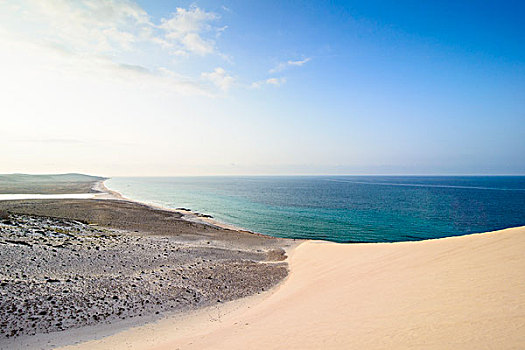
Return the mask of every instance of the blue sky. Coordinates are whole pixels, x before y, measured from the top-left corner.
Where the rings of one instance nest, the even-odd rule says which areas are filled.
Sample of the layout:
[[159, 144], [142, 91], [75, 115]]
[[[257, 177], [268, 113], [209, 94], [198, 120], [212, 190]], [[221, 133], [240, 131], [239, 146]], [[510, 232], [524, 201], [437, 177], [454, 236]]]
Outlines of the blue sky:
[[[74, 1], [51, 0], [44, 5], [30, 0], [3, 3], [0, 34], [4, 49], [2, 70], [12, 78], [0, 87], [12, 101], [0, 110], [10, 131], [3, 141], [10, 151], [1, 164], [2, 172], [43, 172], [80, 171], [110, 175], [287, 174], [525, 174], [525, 42], [524, 5], [517, 1], [434, 1], [332, 1], [328, 2], [270, 1]], [[82, 128], [86, 123], [105, 127]]]

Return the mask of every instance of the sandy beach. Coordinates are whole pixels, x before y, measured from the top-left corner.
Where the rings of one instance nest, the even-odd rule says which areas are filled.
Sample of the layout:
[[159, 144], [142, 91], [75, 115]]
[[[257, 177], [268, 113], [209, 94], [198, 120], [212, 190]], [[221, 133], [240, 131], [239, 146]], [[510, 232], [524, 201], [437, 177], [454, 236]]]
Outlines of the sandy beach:
[[99, 341], [89, 342], [69, 349], [314, 349], [422, 349], [489, 349], [520, 349], [525, 345], [525, 227], [519, 227], [488, 233], [417, 242], [382, 244], [342, 244], [308, 241], [295, 248], [289, 260], [291, 274], [280, 286], [266, 295], [227, 304], [220, 309], [207, 309], [185, 317], [169, 319], [127, 331]]

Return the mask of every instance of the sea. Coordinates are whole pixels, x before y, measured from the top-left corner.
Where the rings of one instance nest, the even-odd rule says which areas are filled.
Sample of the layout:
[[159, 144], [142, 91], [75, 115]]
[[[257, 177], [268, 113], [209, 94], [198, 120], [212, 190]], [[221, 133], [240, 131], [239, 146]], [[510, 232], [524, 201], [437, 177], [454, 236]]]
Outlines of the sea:
[[170, 208], [187, 208], [197, 212], [212, 215], [215, 220], [252, 231], [278, 237], [324, 240], [339, 242], [392, 242], [422, 240], [484, 232], [525, 225], [525, 176], [218, 176], [200, 177], [115, 177], [106, 181], [106, 186], [134, 200]]

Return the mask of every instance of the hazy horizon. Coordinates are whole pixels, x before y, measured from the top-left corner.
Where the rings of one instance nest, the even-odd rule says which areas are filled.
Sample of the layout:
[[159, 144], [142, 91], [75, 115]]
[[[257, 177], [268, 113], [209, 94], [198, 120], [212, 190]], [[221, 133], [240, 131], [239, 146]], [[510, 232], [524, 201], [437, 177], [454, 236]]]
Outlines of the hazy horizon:
[[85, 175], [94, 177], [111, 178], [154, 178], [199, 177], [331, 177], [329, 176], [338, 177], [525, 177], [525, 174], [469, 174], [465, 173], [447, 174], [433, 174], [409, 173], [403, 174], [395, 173], [389, 174], [367, 173], [346, 173], [302, 174], [205, 174], [183, 175], [110, 175], [87, 173], [69, 172], [67, 173], [12, 173], [0, 174], [0, 176], [5, 175], [21, 175], [40, 176], [63, 175]]
[[0, 123], [0, 173], [54, 174], [75, 172], [104, 176], [293, 175], [525, 175], [525, 36], [525, 22], [520, 18], [525, 6], [519, 2], [478, 3], [449, 1], [426, 3], [403, 1], [282, 2], [278, 1], [140, 1], [114, 0], [68, 1], [7, 0], [0, 3]]

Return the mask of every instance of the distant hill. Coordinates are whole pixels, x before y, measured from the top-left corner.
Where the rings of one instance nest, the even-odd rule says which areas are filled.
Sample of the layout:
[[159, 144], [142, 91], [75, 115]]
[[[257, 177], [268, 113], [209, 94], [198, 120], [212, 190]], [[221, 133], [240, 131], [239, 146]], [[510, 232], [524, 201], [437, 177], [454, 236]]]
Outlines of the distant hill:
[[37, 175], [27, 174], [16, 173], [12, 174], [0, 174], [0, 183], [5, 182], [68, 182], [88, 182], [99, 181], [107, 179], [107, 178], [76, 173], [56, 174], [47, 174]]
[[0, 174], [0, 193], [5, 194], [31, 194], [35, 193], [42, 194], [55, 194], [78, 193], [83, 193], [98, 192], [92, 188], [96, 182], [105, 180], [108, 178], [75, 173], [69, 173], [67, 174], [45, 174], [41, 175], [19, 174]]

